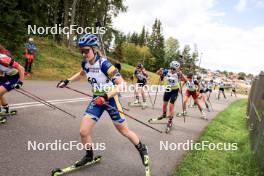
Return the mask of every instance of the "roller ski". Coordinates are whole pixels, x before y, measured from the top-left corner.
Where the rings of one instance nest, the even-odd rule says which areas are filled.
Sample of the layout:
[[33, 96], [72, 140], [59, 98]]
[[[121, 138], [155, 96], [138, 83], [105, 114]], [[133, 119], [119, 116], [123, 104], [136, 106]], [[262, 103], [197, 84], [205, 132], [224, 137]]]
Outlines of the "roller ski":
[[141, 143], [140, 142], [139, 146], [136, 146], [136, 147], [140, 154], [140, 156], [142, 160], [142, 162], [145, 168], [145, 176], [151, 176], [150, 167], [150, 161], [148, 153], [148, 149], [146, 145]]
[[148, 122], [151, 123], [159, 121], [167, 117], [165, 116], [167, 115], [161, 115], [160, 117], [154, 118], [149, 119]]
[[4, 110], [0, 111], [0, 124], [3, 124], [7, 122], [7, 117], [12, 116], [17, 114], [17, 112], [18, 111], [14, 110], [9, 111], [8, 107], [7, 109], [2, 109]]
[[187, 112], [186, 111], [182, 111], [184, 112], [178, 113], [177, 112], [176, 116], [179, 117], [187, 116]]
[[128, 102], [128, 106], [135, 107], [141, 107], [142, 106], [141, 102], [137, 101], [133, 101], [135, 102]]
[[134, 102], [130, 102], [129, 101], [128, 106], [133, 107], [141, 107], [142, 109], [146, 109], [148, 106], [146, 102], [141, 102], [143, 103], [136, 101]]
[[165, 132], [166, 133], [168, 134], [170, 132], [173, 125], [172, 120], [172, 118], [170, 118], [167, 124]]
[[0, 116], [12, 116], [17, 115], [17, 110], [12, 110], [8, 112], [2, 112], [4, 111], [0, 112]]
[[85, 167], [93, 165], [100, 162], [102, 157], [103, 156], [97, 156], [95, 157], [91, 160], [87, 162], [84, 161], [86, 156], [84, 158], [79, 161], [78, 161], [74, 164], [68, 167], [64, 168], [60, 169], [62, 168], [57, 168], [53, 170], [52, 171], [51, 176], [61, 176], [65, 174], [70, 173]]

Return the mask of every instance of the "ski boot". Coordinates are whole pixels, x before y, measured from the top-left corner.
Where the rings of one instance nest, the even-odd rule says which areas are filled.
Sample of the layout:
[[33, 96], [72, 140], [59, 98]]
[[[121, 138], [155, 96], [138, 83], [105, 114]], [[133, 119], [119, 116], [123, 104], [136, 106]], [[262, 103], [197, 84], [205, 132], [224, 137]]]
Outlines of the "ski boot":
[[83, 166], [87, 163], [93, 161], [93, 150], [86, 150], [86, 154], [81, 160], [77, 161], [74, 165], [75, 167], [79, 167]]
[[0, 113], [1, 115], [5, 115], [9, 113], [9, 106], [7, 105], [3, 106], [0, 108]]
[[145, 166], [149, 165], [149, 159], [148, 150], [146, 145], [141, 143], [140, 141], [138, 145], [135, 145], [135, 146], [139, 152], [140, 154], [143, 165]]

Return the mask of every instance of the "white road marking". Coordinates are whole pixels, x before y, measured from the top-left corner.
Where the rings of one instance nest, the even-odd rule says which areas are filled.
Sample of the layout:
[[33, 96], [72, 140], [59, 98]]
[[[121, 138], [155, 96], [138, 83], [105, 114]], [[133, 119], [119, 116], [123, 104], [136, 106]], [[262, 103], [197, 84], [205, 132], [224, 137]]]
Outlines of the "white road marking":
[[[54, 105], [57, 104], [71, 103], [87, 101], [93, 99], [90, 97], [86, 97], [84, 98], [80, 98], [66, 99], [62, 99], [48, 100], [46, 101]], [[27, 102], [15, 104], [10, 104], [10, 107], [16, 109], [32, 107], [42, 106], [46, 106], [45, 104], [35, 101], [33, 102]], [[123, 98], [129, 98], [135, 96], [133, 95], [121, 95], [121, 101], [122, 99]], [[149, 94], [155, 95], [155, 93], [151, 93]]]

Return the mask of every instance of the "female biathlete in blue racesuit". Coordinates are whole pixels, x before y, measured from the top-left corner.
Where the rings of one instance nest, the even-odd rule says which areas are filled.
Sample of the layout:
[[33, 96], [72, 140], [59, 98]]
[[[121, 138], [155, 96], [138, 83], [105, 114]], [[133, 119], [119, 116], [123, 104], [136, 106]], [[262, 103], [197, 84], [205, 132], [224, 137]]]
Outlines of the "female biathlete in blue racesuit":
[[83, 118], [80, 125], [80, 134], [82, 142], [85, 146], [89, 146], [86, 149], [86, 155], [80, 160], [76, 164], [76, 166], [80, 166], [84, 165], [89, 162], [93, 159], [93, 150], [91, 145], [92, 143], [91, 131], [92, 129], [100, 118], [103, 112], [106, 110], [111, 118], [116, 128], [121, 134], [129, 139], [133, 143], [140, 154], [143, 164], [146, 165], [148, 164], [148, 155], [147, 148], [145, 144], [141, 143], [137, 135], [129, 129], [126, 123], [126, 120], [123, 114], [113, 109], [109, 109], [105, 104], [106, 103], [119, 110], [119, 111], [123, 111], [117, 95], [122, 88], [124, 81], [122, 77], [116, 68], [104, 57], [100, 56], [99, 43], [97, 36], [90, 34], [85, 34], [79, 39], [78, 43], [81, 52], [84, 58], [81, 65], [81, 70], [70, 78], [63, 81], [60, 81], [57, 87], [63, 88], [73, 81], [79, 80], [82, 76], [86, 75], [88, 79], [88, 82], [92, 85], [93, 89], [93, 99], [88, 106], [86, 110]]

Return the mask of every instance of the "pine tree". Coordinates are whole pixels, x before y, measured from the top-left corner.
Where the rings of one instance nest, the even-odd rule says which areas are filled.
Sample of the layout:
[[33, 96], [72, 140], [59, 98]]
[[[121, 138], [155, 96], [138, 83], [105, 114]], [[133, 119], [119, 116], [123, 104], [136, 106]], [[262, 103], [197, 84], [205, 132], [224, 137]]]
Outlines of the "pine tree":
[[164, 49], [164, 38], [161, 32], [161, 22], [157, 19], [156, 19], [153, 25], [152, 30], [151, 36], [150, 36], [148, 44], [149, 47], [152, 55], [154, 56], [155, 60], [155, 68], [153, 69], [157, 69], [161, 67], [164, 67], [165, 62], [164, 59], [165, 52]]
[[12, 52], [14, 53], [15, 50], [20, 46], [21, 46], [25, 39], [26, 32], [25, 28], [26, 24], [26, 20], [23, 16], [21, 11], [16, 9], [18, 5], [17, 1], [13, 0], [8, 0], [10, 1], [2, 1], [0, 7], [1, 16], [0, 19], [0, 44], [1, 44]]
[[145, 39], [146, 35], [145, 26], [143, 26], [142, 30], [138, 38], [138, 44], [141, 46], [145, 45], [145, 43], [146, 37]]
[[135, 32], [133, 32], [130, 38], [130, 42], [135, 44], [136, 45], [140, 44], [139, 43], [139, 38], [137, 33]]

